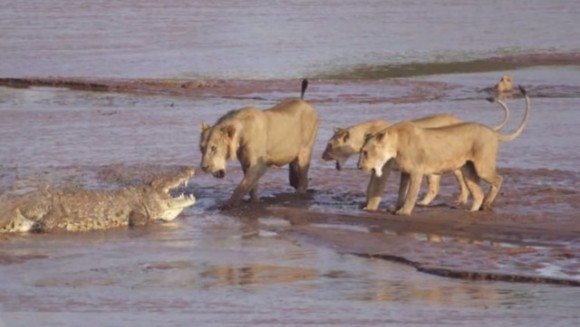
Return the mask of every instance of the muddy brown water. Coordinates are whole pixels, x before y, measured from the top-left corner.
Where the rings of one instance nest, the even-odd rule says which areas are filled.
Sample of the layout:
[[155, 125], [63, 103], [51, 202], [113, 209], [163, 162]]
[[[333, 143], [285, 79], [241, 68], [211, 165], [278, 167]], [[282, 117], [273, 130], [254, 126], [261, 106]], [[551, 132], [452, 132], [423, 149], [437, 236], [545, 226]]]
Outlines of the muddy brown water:
[[[383, 212], [370, 214], [360, 211], [368, 176], [355, 169], [353, 158], [340, 173], [319, 157], [334, 126], [357, 121], [359, 117], [386, 117], [395, 121], [440, 110], [493, 125], [501, 119], [501, 112], [468, 87], [441, 81], [352, 82], [312, 81], [308, 95], [322, 115], [311, 171], [311, 195], [298, 199], [287, 184], [287, 170], [271, 169], [261, 180], [262, 203], [227, 212], [217, 211], [214, 206], [228, 197], [242, 175], [237, 163], [231, 162], [224, 181], [198, 173], [188, 186], [199, 200], [173, 223], [152, 225], [145, 228], [79, 234], [3, 235], [0, 241], [2, 323], [7, 326], [36, 324], [41, 321], [51, 325], [77, 325], [89, 318], [100, 325], [136, 324], [169, 325], [193, 322], [197, 325], [373, 325], [396, 324], [416, 325], [537, 324], [557, 319], [565, 324], [578, 320], [575, 311], [580, 272], [577, 213], [579, 196], [578, 153], [574, 142], [560, 143], [560, 134], [546, 125], [569, 130], [570, 139], [579, 136], [572, 127], [578, 98], [532, 98], [532, 119], [524, 134], [516, 141], [502, 145], [499, 164], [506, 181], [494, 212], [469, 214], [450, 205], [457, 188], [451, 178], [444, 178], [441, 194], [432, 208], [418, 208], [411, 218], [396, 217]], [[0, 128], [0, 192], [14, 194], [32, 191], [41, 183], [99, 188], [113, 187], [199, 163], [198, 130], [201, 121], [213, 122], [225, 111], [252, 103], [264, 108], [284, 97], [295, 95], [293, 79], [265, 85], [254, 82], [226, 83], [227, 95], [212, 87], [197, 94], [170, 95], [94, 92], [45, 87], [0, 88], [2, 98]], [[516, 122], [522, 117], [523, 99], [507, 100]], [[392, 175], [382, 207], [394, 201], [397, 177]], [[561, 160], [544, 160], [547, 151]], [[171, 94], [172, 86], [154, 86]], [[427, 100], [435, 93], [440, 101]]]
[[[297, 95], [301, 77], [312, 78], [307, 97], [320, 112], [321, 124], [312, 164], [310, 197], [296, 198], [288, 186], [286, 169], [269, 171], [261, 181], [262, 203], [228, 212], [215, 211], [215, 205], [227, 198], [242, 175], [237, 163], [231, 162], [224, 181], [200, 174], [193, 178], [189, 187], [199, 201], [171, 224], [79, 234], [0, 235], [0, 326], [275, 326], [334, 325], [338, 326], [433, 325], [466, 326], [577, 326], [580, 320], [577, 283], [580, 278], [578, 202], [579, 166], [580, 50], [578, 20], [580, 2], [574, 0], [489, 2], [445, 0], [400, 2], [368, 0], [325, 2], [247, 0], [239, 1], [53, 0], [0, 1], [0, 195], [30, 192], [43, 183], [99, 189], [117, 187], [185, 166], [198, 166], [198, 127], [202, 121], [214, 122], [223, 113], [246, 105], [271, 106], [284, 97]], [[522, 137], [501, 146], [498, 164], [506, 180], [494, 212], [470, 214], [449, 205], [457, 189], [452, 179], [445, 177], [441, 194], [432, 207], [418, 208], [410, 218], [360, 211], [368, 176], [355, 169], [355, 158], [340, 172], [319, 157], [333, 128], [377, 117], [396, 121], [446, 111], [465, 119], [495, 125], [502, 119], [499, 109], [483, 100], [488, 94], [482, 91], [508, 72], [532, 95], [532, 117]], [[514, 115], [507, 130], [513, 130], [522, 116], [523, 102], [516, 94], [506, 100]], [[387, 188], [382, 208], [393, 202], [397, 175], [393, 174]]]

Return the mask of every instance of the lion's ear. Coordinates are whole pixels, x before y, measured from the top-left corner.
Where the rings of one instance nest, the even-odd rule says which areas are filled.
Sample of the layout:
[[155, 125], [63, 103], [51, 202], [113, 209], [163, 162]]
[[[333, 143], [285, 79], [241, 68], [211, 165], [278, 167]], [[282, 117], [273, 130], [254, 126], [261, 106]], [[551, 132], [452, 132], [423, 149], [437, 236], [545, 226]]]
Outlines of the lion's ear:
[[202, 132], [210, 128], [210, 125], [205, 122], [203, 122], [200, 124], [200, 128]]
[[350, 134], [347, 130], [342, 136], [343, 141], [346, 142], [347, 142], [350, 136]]
[[236, 127], [233, 125], [227, 125], [225, 126], [224, 126], [220, 129], [228, 138], [233, 139], [234, 136], [236, 132]]
[[369, 133], [365, 133], [364, 136], [364, 141], [365, 143], [374, 135], [370, 133]]
[[375, 138], [378, 140], [376, 141], [382, 142], [385, 137], [385, 132], [381, 132], [377, 134], [376, 133]]
[[341, 132], [339, 131], [343, 131], [341, 130], [343, 129], [337, 127], [333, 128], [333, 133], [336, 133], [334, 134]]

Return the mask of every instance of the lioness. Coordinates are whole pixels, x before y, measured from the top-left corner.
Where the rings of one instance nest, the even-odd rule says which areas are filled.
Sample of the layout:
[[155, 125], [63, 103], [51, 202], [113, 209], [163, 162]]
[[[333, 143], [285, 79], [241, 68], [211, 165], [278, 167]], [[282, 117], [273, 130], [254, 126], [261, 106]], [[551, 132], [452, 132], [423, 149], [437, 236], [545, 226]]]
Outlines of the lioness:
[[[518, 129], [510, 134], [504, 135], [484, 125], [471, 122], [436, 128], [422, 128], [411, 122], [404, 122], [391, 126], [369, 138], [361, 150], [358, 163], [358, 168], [367, 171], [372, 171], [378, 176], [382, 176], [382, 167], [393, 158], [401, 169], [401, 182], [396, 214], [403, 215], [410, 215], [415, 205], [423, 174], [441, 174], [458, 169], [462, 171], [468, 188], [474, 198], [470, 211], [476, 211], [482, 209], [490, 209], [499, 191], [504, 178], [496, 172], [496, 162], [499, 143], [512, 141], [522, 133], [528, 121], [530, 106], [529, 98], [524, 88], [519, 87], [526, 100], [526, 109], [524, 117]], [[480, 178], [492, 185], [484, 201], [483, 191], [479, 185]]]
[[513, 88], [513, 81], [512, 76], [508, 74], [504, 74], [501, 78], [499, 82], [494, 86], [494, 90], [499, 93], [508, 92], [512, 92]]
[[[336, 170], [341, 170], [346, 161], [353, 155], [359, 153], [366, 139], [372, 135], [392, 125], [391, 123], [385, 120], [371, 120], [346, 128], [335, 128], [333, 136], [329, 140], [325, 149], [322, 155], [322, 159], [326, 161], [336, 160]], [[381, 178], [372, 173], [367, 188], [367, 200], [364, 210], [371, 211], [377, 211], [384, 191], [386, 181], [390, 173], [391, 169], [398, 170], [398, 167], [391, 161], [383, 166]], [[464, 122], [460, 119], [450, 114], [439, 114], [412, 120], [418, 126], [426, 128], [431, 127], [438, 127], [455, 124]], [[428, 205], [438, 195], [440, 188], [440, 175], [432, 174], [428, 176], [428, 191], [419, 203], [421, 205]], [[468, 199], [469, 194], [460, 170], [454, 170], [454, 174], [460, 188], [460, 192], [456, 201], [459, 204], [466, 204]], [[504, 127], [508, 121], [510, 115], [509, 110], [503, 103], [499, 103], [504, 111], [504, 116], [503, 121], [493, 129], [498, 130]]]
[[224, 178], [226, 171], [226, 160], [238, 158], [245, 176], [235, 189], [231, 197], [221, 207], [226, 208], [238, 205], [245, 194], [250, 193], [251, 201], [259, 201], [257, 194], [259, 178], [265, 173], [268, 167], [289, 164], [289, 181], [291, 186], [295, 188], [298, 193], [306, 193], [308, 184], [308, 173], [313, 145], [318, 131], [319, 121], [317, 113], [313, 107], [303, 99], [308, 84], [307, 80], [303, 80], [302, 85], [301, 98], [286, 100], [271, 108], [263, 111], [253, 107], [247, 107], [229, 112], [220, 118], [213, 127], [205, 123], [201, 123], [200, 149], [202, 154], [201, 167], [203, 171], [211, 173], [215, 178]]

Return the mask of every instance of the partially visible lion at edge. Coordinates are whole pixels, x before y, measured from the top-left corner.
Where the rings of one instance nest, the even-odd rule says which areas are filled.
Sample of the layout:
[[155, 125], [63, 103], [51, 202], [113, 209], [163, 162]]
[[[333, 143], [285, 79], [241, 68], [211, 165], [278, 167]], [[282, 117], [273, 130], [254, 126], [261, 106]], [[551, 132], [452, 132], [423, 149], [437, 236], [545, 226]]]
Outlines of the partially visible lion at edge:
[[223, 116], [212, 126], [205, 123], [201, 123], [200, 150], [202, 154], [201, 167], [204, 172], [210, 173], [217, 178], [223, 178], [226, 173], [226, 162], [231, 159], [239, 159], [244, 175], [243, 179], [235, 189], [232, 196], [219, 207], [223, 209], [239, 205], [243, 197], [249, 193], [251, 202], [258, 202], [258, 181], [266, 171], [268, 167], [274, 166], [278, 167], [289, 164], [289, 184], [300, 194], [306, 194], [308, 185], [308, 171], [310, 166], [312, 150], [319, 127], [319, 119], [316, 110], [307, 102], [303, 100], [305, 92], [308, 86], [308, 82], [305, 78], [302, 82], [301, 98], [285, 100], [270, 109], [262, 110], [252, 107], [247, 107], [229, 112]]
[[513, 90], [513, 79], [511, 75], [509, 74], [504, 74], [501, 78], [499, 82], [492, 88], [498, 93], [512, 92]]

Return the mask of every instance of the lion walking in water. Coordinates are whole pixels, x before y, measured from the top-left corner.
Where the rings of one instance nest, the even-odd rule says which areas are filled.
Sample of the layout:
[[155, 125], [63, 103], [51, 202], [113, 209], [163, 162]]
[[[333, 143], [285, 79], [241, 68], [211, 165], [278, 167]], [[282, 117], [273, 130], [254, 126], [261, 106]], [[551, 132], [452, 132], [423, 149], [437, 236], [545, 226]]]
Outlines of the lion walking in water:
[[226, 162], [231, 159], [238, 159], [241, 165], [244, 175], [243, 179], [235, 189], [230, 199], [223, 204], [222, 209], [238, 205], [244, 196], [249, 193], [252, 202], [258, 201], [258, 181], [266, 171], [267, 167], [289, 165], [289, 183], [300, 194], [306, 193], [308, 185], [308, 172], [310, 165], [312, 151], [319, 126], [318, 112], [308, 103], [302, 99], [309, 83], [304, 79], [302, 85], [301, 98], [286, 100], [267, 110], [261, 110], [254, 107], [247, 107], [229, 112], [223, 116], [212, 126], [205, 123], [201, 124], [200, 150], [202, 154], [201, 167], [203, 171], [210, 173], [217, 178], [223, 178], [226, 173]]
[[[336, 170], [341, 170], [347, 160], [353, 155], [359, 153], [365, 142], [371, 136], [379, 132], [392, 125], [389, 121], [383, 120], [371, 120], [345, 128], [335, 128], [333, 136], [329, 140], [325, 149], [322, 155], [322, 159], [326, 161], [336, 160]], [[380, 177], [375, 174], [371, 174], [366, 193], [367, 197], [364, 210], [370, 211], [374, 211], [378, 210], [384, 191], [386, 182], [391, 170], [399, 170], [396, 164], [391, 160], [384, 165], [382, 169], [382, 173]], [[439, 127], [463, 123], [464, 121], [450, 114], [438, 114], [411, 120], [418, 127], [429, 128]], [[421, 205], [428, 205], [435, 199], [439, 192], [441, 175], [437, 174], [431, 174], [427, 176], [428, 184], [428, 190], [423, 198], [418, 204]], [[460, 191], [455, 202], [460, 205], [464, 205], [468, 202], [469, 193], [460, 169], [456, 169], [453, 173], [458, 184]], [[509, 109], [503, 102], [497, 101], [504, 112], [503, 121], [492, 129], [498, 131], [507, 125], [510, 115]]]
[[[382, 166], [393, 158], [401, 170], [401, 182], [396, 214], [405, 215], [410, 215], [415, 205], [423, 175], [428, 174], [440, 174], [460, 169], [464, 176], [467, 186], [473, 197], [473, 201], [470, 211], [490, 209], [503, 183], [503, 178], [496, 170], [497, 154], [500, 142], [509, 142], [518, 137], [523, 131], [529, 118], [530, 104], [529, 98], [524, 88], [520, 86], [520, 90], [525, 97], [526, 109], [523, 120], [517, 130], [510, 134], [504, 135], [485, 125], [471, 122], [436, 128], [422, 128], [411, 122], [404, 122], [396, 124], [370, 137], [360, 151], [358, 168], [367, 171], [371, 171], [378, 176], [382, 176]], [[481, 179], [491, 185], [490, 189], [485, 198], [479, 183]]]

